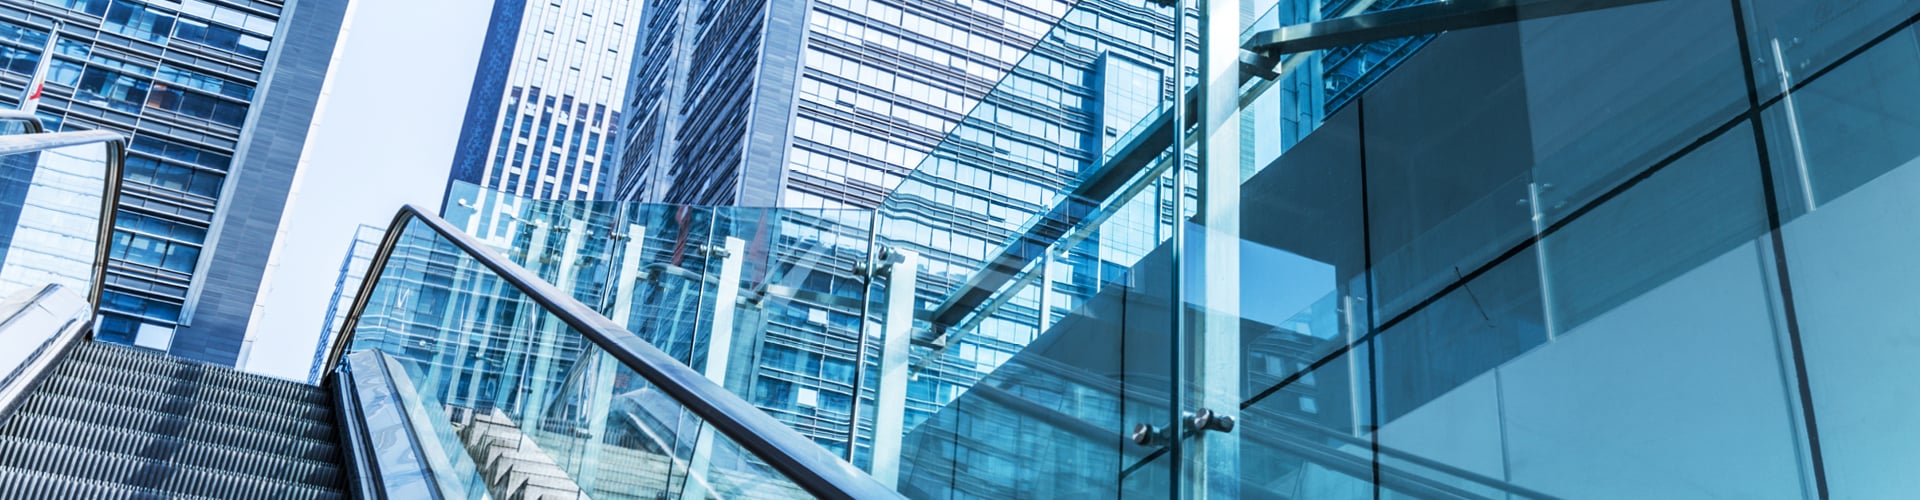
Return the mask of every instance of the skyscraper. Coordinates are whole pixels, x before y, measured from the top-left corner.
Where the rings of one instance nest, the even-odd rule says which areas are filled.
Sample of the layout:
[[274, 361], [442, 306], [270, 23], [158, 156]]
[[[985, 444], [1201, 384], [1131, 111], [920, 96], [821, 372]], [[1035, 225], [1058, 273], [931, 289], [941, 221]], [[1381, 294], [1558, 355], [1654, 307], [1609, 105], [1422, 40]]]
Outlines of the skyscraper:
[[56, 20], [63, 23], [39, 113], [52, 129], [108, 129], [131, 135], [97, 336], [110, 341], [139, 344], [200, 361], [230, 365], [238, 359], [261, 280], [347, 9], [347, 0], [189, 0], [177, 1], [101, 0], [0, 1], [0, 103], [16, 104]]
[[[641, 3], [622, 0], [560, 0], [549, 2], [502, 0], [495, 3], [454, 156], [446, 203], [509, 209], [492, 199], [598, 199], [610, 171], [604, 160], [616, 136], [634, 29], [641, 12]], [[494, 237], [506, 225], [503, 219], [482, 215], [468, 231], [482, 238]], [[460, 200], [452, 192], [455, 183], [480, 185], [479, 194], [489, 199]]]
[[355, 229], [354, 238], [343, 260], [316, 344], [314, 358], [308, 377], [308, 383], [318, 384], [325, 374], [321, 372], [325, 356], [335, 341], [354, 302], [357, 298], [366, 273], [382, 242], [385, 232], [384, 228], [363, 224]]
[[[635, 55], [617, 196], [638, 201], [752, 206], [873, 207], [1048, 30], [1072, 3], [1048, 0], [996, 0], [966, 4], [863, 0], [728, 3], [693, 0], [668, 0], [649, 5]], [[832, 165], [807, 163], [810, 152], [833, 157]]]

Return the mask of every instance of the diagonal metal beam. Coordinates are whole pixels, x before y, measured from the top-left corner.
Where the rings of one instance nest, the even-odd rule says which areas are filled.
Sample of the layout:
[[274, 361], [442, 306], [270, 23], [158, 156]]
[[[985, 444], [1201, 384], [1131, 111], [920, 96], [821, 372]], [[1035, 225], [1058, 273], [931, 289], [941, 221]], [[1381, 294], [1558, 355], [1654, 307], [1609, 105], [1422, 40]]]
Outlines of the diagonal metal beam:
[[1255, 33], [1241, 48], [1272, 58], [1288, 54], [1352, 45], [1397, 38], [1535, 19], [1650, 2], [1656, 0], [1453, 0], [1335, 18], [1317, 22], [1288, 26]]

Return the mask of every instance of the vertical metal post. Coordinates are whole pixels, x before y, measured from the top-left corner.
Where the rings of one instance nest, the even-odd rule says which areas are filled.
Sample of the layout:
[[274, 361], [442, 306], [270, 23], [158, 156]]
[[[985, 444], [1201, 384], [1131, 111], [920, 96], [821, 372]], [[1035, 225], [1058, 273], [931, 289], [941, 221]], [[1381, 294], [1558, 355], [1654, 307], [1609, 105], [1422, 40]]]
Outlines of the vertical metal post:
[[1187, 58], [1187, 0], [1172, 0], [1173, 10], [1171, 20], [1174, 26], [1173, 100], [1171, 108], [1170, 151], [1173, 166], [1170, 173], [1172, 204], [1169, 263], [1171, 285], [1168, 300], [1169, 328], [1169, 390], [1166, 409], [1170, 420], [1167, 429], [1172, 437], [1167, 445], [1169, 499], [1175, 499], [1183, 497], [1184, 440], [1181, 436], [1181, 409], [1187, 402], [1186, 388], [1187, 339], [1185, 309], [1185, 273], [1183, 255], [1185, 251], [1186, 199], [1185, 181], [1187, 166], [1185, 149], [1187, 134], [1186, 76]]
[[904, 429], [905, 400], [909, 378], [909, 350], [913, 331], [915, 290], [917, 286], [917, 253], [893, 249], [888, 283], [882, 337], [883, 344], [880, 363], [880, 377], [876, 400], [876, 423], [873, 441], [872, 476], [887, 487], [897, 488]]
[[850, 463], [855, 463], [857, 453], [858, 437], [862, 394], [866, 385], [868, 348], [871, 338], [871, 294], [878, 264], [876, 257], [877, 236], [881, 215], [877, 210], [869, 219], [869, 227], [864, 268], [858, 274], [862, 275], [862, 285], [859, 335], [856, 349], [853, 391], [849, 413], [848, 447], [843, 458]]
[[615, 275], [608, 282], [614, 297], [612, 309], [609, 313], [610, 319], [632, 332], [631, 319], [631, 310], [636, 290], [640, 261], [644, 253], [645, 235], [648, 228], [635, 224], [627, 224], [625, 249]]
[[[514, 324], [501, 331], [507, 351], [505, 356], [507, 366], [503, 367], [501, 387], [530, 387], [531, 372], [523, 368], [529, 361], [537, 333], [525, 333], [537, 325], [538, 308], [532, 307], [523, 307], [516, 310], [524, 312], [515, 315]], [[525, 255], [532, 257], [544, 251], [550, 232], [547, 224], [535, 220], [515, 219], [532, 229], [528, 247], [524, 249]], [[500, 401], [500, 405], [509, 411], [523, 414], [530, 409], [528, 394], [498, 394], [502, 398], [512, 398], [512, 406], [507, 405], [507, 400]], [[526, 306], [533, 306], [533, 298], [522, 296], [507, 283], [498, 282], [494, 289], [496, 298], [500, 297], [499, 293], [511, 293]], [[529, 270], [538, 269], [534, 262], [524, 259]], [[511, 377], [522, 377], [518, 384], [513, 383]], [[525, 347], [518, 346], [519, 342], [525, 342]]]
[[1533, 233], [1537, 280], [1542, 300], [1542, 315], [1546, 337], [1549, 342], [1556, 340], [1559, 332], [1555, 319], [1554, 293], [1552, 289], [1549, 270], [1548, 249], [1543, 238], [1546, 227], [1546, 216], [1545, 209], [1542, 205], [1542, 192], [1552, 186], [1535, 179], [1528, 183], [1528, 205], [1530, 212]]
[[[744, 240], [730, 236], [724, 238], [724, 247], [713, 256], [721, 262], [721, 270], [715, 288], [715, 300], [708, 335], [708, 345], [702, 374], [715, 383], [724, 386], [726, 381], [733, 348], [735, 309], [738, 296], [742, 264], [744, 260]], [[709, 477], [715, 433], [711, 428], [703, 428], [699, 433], [690, 467], [691, 477], [698, 481], [706, 481]]]
[[[611, 399], [615, 389], [613, 385], [615, 372], [618, 362], [602, 349], [592, 349], [591, 362], [595, 364], [591, 382], [587, 387], [592, 393], [585, 456], [592, 457], [588, 462], [597, 462], [604, 440], [608, 421], [612, 413]], [[626, 243], [622, 257], [613, 277], [608, 280], [609, 292], [614, 296], [614, 304], [609, 317], [621, 327], [632, 331], [630, 314], [640, 259], [644, 249], [645, 227], [628, 223], [626, 227]], [[583, 490], [593, 491], [600, 468], [587, 466], [580, 484]], [[617, 233], [609, 236], [610, 246], [619, 242], [621, 237]]]
[[1051, 278], [1051, 269], [1055, 258], [1053, 252], [1049, 250], [1042, 253], [1038, 269], [1040, 283], [1036, 309], [1038, 318], [1036, 336], [1045, 334], [1051, 326], [1051, 299], [1053, 287], [1053, 282]]
[[745, 241], [735, 237], [725, 237], [723, 247], [724, 254], [718, 255], [722, 262], [719, 280], [716, 286], [715, 302], [708, 340], [707, 359], [703, 372], [711, 380], [724, 386], [733, 347], [736, 302], [739, 295], [739, 285], [744, 254]]
[[[1242, 137], [1239, 99], [1241, 0], [1196, 0], [1199, 13], [1199, 38], [1200, 50], [1197, 117], [1199, 140], [1198, 218], [1203, 237], [1195, 274], [1205, 279], [1180, 282], [1199, 287], [1197, 336], [1191, 339], [1190, 411], [1218, 419], [1238, 419], [1240, 400], [1240, 186], [1243, 174]], [[1185, 465], [1184, 495], [1189, 498], [1237, 498], [1239, 494], [1239, 441], [1235, 433], [1196, 428]]]
[[[553, 372], [558, 350], [563, 338], [579, 334], [563, 334], [562, 330], [571, 328], [556, 319], [549, 319], [538, 331], [539, 338], [533, 344], [532, 370], [528, 371], [528, 380], [524, 383], [530, 387], [529, 402], [535, 405], [544, 405], [549, 402], [550, 392], [564, 381], [543, 378], [547, 374]], [[573, 219], [565, 223], [567, 229], [562, 245], [561, 257], [549, 265], [558, 266], [558, 272], [554, 274], [557, 288], [572, 294], [578, 267], [573, 265], [579, 259], [579, 250], [586, 226], [585, 220]], [[538, 406], [529, 407], [533, 428], [539, 428], [545, 416], [545, 408]], [[540, 258], [530, 254], [529, 264], [536, 268], [545, 269], [550, 267], [532, 259]], [[546, 253], [544, 243], [547, 238], [539, 238], [540, 245], [533, 248], [542, 254]]]

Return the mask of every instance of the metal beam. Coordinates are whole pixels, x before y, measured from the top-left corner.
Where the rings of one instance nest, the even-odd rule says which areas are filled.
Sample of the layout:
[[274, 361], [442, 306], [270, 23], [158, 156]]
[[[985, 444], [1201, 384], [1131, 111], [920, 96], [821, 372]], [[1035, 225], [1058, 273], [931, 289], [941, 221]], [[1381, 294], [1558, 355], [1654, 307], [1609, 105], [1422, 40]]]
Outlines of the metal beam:
[[1353, 45], [1383, 40], [1514, 22], [1650, 2], [1656, 0], [1453, 0], [1335, 18], [1263, 31], [1253, 35], [1241, 48], [1273, 58], [1288, 54]]

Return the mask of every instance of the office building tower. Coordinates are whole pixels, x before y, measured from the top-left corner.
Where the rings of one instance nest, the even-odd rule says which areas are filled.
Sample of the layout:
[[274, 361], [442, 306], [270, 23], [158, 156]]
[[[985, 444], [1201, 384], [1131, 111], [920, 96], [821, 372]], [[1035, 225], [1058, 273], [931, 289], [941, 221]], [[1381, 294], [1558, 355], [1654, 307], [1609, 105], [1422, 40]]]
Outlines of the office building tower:
[[[984, 96], [1072, 4], [1053, 0], [989, 1], [966, 4], [863, 0], [733, 3], [680, 0], [649, 4], [635, 54], [617, 197], [636, 201], [753, 206], [873, 207]], [[834, 165], [803, 163], [808, 152], [832, 156]]]
[[[449, 179], [446, 204], [513, 208], [496, 203], [495, 199], [597, 199], [611, 171], [606, 161], [617, 132], [635, 26], [641, 11], [641, 3], [622, 0], [564, 0], [545, 2], [502, 0], [495, 3], [474, 80]], [[496, 238], [506, 221], [489, 215], [467, 230], [483, 238]], [[488, 199], [459, 200], [451, 191], [456, 183], [475, 184]]]
[[0, 105], [15, 106], [56, 20], [63, 24], [38, 112], [51, 130], [107, 129], [131, 136], [100, 319], [100, 338], [157, 347], [177, 356], [228, 366], [237, 361], [271, 247], [346, 12], [347, 0], [185, 0], [180, 2], [125, 0], [0, 1]]
[[345, 318], [349, 314], [354, 301], [358, 298], [361, 284], [385, 234], [385, 229], [363, 224], [355, 229], [354, 238], [343, 260], [316, 344], [313, 364], [307, 382], [315, 385], [325, 376], [321, 371], [325, 355], [339, 335]]

